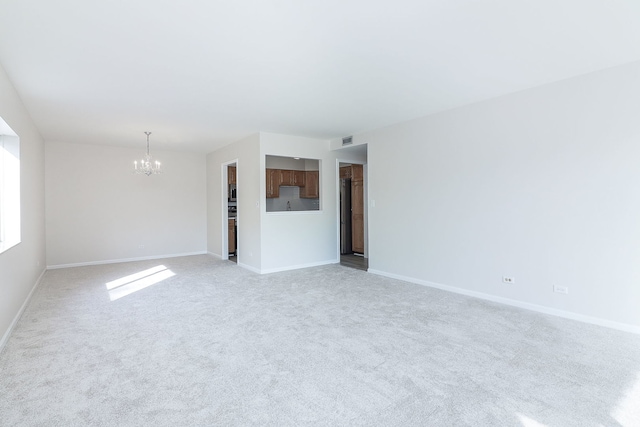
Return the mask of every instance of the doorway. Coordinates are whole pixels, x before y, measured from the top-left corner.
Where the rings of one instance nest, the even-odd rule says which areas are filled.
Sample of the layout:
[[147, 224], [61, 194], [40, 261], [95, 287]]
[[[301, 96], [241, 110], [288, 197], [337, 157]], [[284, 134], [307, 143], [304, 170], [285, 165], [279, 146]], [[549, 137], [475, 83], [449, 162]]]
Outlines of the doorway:
[[369, 268], [365, 242], [366, 231], [364, 165], [355, 163], [339, 162], [339, 234], [340, 264], [365, 271]]
[[238, 203], [238, 175], [237, 160], [222, 165], [223, 169], [223, 226], [223, 258], [236, 263], [238, 262], [238, 211], [237, 207]]

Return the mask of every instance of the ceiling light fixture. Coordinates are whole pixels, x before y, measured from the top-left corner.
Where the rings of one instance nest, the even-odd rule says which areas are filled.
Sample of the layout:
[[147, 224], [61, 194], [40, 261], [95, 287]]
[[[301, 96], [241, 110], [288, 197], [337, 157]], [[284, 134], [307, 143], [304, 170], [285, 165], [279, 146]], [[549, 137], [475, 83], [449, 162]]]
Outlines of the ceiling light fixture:
[[158, 161], [153, 161], [150, 154], [149, 141], [149, 137], [152, 132], [144, 132], [147, 137], [147, 149], [145, 157], [140, 161], [140, 165], [138, 165], [138, 161], [134, 161], [134, 174], [144, 174], [148, 176], [155, 174], [161, 174], [162, 172], [160, 169], [162, 164]]

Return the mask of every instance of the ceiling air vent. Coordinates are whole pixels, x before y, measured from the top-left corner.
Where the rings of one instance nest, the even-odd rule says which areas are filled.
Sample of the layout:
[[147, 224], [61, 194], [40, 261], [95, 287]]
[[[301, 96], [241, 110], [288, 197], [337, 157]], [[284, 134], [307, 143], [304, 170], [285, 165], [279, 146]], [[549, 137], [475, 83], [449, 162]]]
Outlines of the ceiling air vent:
[[353, 142], [353, 137], [351, 136], [347, 136], [349, 137], [343, 137], [342, 141], [342, 145], [344, 146], [347, 145], [351, 145]]

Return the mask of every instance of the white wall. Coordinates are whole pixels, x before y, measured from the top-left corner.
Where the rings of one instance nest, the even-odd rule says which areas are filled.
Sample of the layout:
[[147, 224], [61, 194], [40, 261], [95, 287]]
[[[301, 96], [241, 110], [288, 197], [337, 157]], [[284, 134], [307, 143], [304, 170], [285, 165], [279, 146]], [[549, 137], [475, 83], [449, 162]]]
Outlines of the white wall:
[[269, 156], [266, 160], [265, 164], [266, 168], [276, 169], [295, 170], [305, 170], [305, 160], [300, 158], [297, 161], [295, 158], [291, 157]]
[[46, 142], [46, 189], [47, 265], [57, 266], [206, 252], [206, 158], [204, 154], [162, 151], [153, 152], [154, 157], [163, 163], [164, 174], [149, 176], [132, 174], [133, 162], [144, 154], [144, 145], [138, 149], [57, 142]]
[[[298, 157], [320, 160], [320, 195], [321, 210], [309, 212], [268, 212], [262, 207], [261, 243], [262, 255], [261, 272], [265, 273], [322, 264], [339, 262], [338, 243], [337, 194], [337, 152], [329, 150], [329, 141], [285, 135], [260, 133], [260, 153], [261, 171], [265, 171], [265, 155]], [[260, 189], [261, 200], [266, 200], [265, 174], [261, 172]], [[356, 160], [356, 155], [344, 153], [348, 160]]]
[[20, 137], [21, 187], [21, 243], [0, 254], [0, 350], [22, 307], [45, 267], [44, 181], [44, 143], [39, 133], [5, 73], [0, 66], [0, 115]]
[[208, 233], [207, 246], [209, 252], [219, 257], [223, 255], [223, 229], [227, 227], [224, 221], [224, 213], [227, 209], [226, 194], [223, 190], [222, 169], [225, 163], [237, 160], [237, 195], [238, 247], [238, 264], [254, 271], [260, 271], [260, 209], [263, 204], [260, 194], [259, 182], [264, 170], [260, 171], [259, 152], [260, 134], [255, 134], [250, 136], [207, 155], [207, 225]]
[[[208, 245], [209, 252], [220, 257], [223, 251], [225, 200], [222, 195], [223, 181], [222, 168], [224, 164], [237, 160], [238, 222], [238, 264], [255, 272], [266, 273], [334, 262], [338, 262], [336, 194], [337, 182], [336, 153], [329, 151], [328, 141], [279, 134], [259, 133], [251, 136], [207, 155]], [[308, 158], [321, 160], [320, 187], [323, 210], [312, 212], [288, 212], [266, 213], [265, 168], [265, 155]], [[346, 160], [359, 160], [361, 156], [345, 153]]]
[[[552, 84], [355, 136], [356, 143], [368, 143], [370, 198], [376, 205], [369, 210], [369, 234], [370, 268], [374, 271], [428, 284], [442, 285], [564, 312], [640, 329], [640, 62]], [[553, 285], [568, 286], [569, 295], [553, 293]], [[515, 276], [516, 285], [502, 284], [502, 276]]]

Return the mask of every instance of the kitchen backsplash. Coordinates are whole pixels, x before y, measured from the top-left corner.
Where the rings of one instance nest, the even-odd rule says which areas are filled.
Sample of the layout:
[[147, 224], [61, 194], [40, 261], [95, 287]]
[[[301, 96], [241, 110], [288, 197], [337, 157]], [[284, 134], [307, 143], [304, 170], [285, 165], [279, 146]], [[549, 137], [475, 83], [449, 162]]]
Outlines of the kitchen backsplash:
[[300, 188], [291, 186], [281, 186], [279, 192], [279, 198], [270, 198], [266, 199], [266, 211], [268, 212], [287, 211], [287, 203], [288, 201], [292, 212], [293, 211], [308, 211], [319, 210], [319, 199], [310, 199], [300, 198]]

